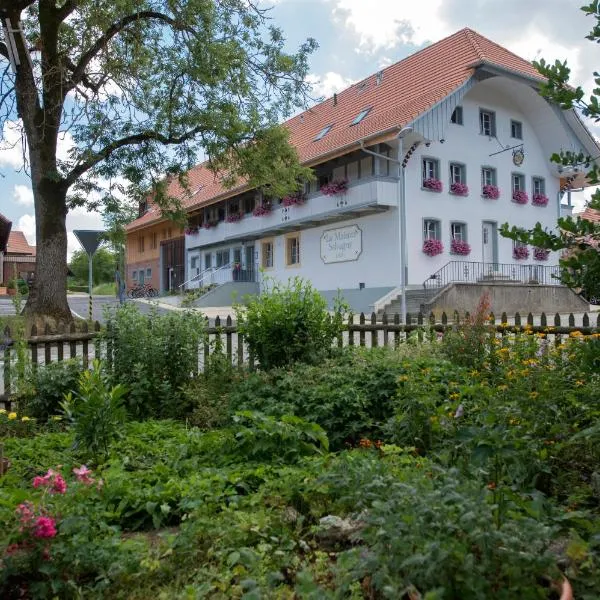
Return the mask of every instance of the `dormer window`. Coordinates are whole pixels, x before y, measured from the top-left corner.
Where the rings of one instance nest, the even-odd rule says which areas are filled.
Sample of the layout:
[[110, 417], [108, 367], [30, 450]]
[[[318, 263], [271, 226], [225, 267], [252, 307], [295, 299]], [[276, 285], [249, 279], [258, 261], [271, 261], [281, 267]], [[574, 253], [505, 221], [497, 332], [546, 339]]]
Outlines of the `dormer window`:
[[314, 139], [313, 141], [318, 141], [324, 138], [329, 132], [332, 128], [334, 124], [332, 124], [323, 128], [317, 135]]
[[369, 113], [371, 109], [371, 107], [370, 107], [361, 111], [355, 118], [352, 122], [351, 125], [356, 125], [360, 123]]

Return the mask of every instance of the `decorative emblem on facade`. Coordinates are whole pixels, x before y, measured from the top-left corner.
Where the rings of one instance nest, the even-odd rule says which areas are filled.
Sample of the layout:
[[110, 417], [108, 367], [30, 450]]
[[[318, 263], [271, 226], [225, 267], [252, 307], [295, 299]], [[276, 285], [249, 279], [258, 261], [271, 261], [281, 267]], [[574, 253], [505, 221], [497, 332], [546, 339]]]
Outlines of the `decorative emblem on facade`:
[[516, 166], [520, 166], [523, 164], [525, 157], [524, 149], [520, 148], [519, 149], [513, 150], [513, 162]]

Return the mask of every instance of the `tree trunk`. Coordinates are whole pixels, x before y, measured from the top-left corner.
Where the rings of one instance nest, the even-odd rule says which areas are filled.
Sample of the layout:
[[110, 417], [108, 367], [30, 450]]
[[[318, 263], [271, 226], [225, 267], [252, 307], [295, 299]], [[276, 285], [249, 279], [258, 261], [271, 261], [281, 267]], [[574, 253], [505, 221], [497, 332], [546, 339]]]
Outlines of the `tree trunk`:
[[73, 318], [67, 300], [66, 288], [67, 280], [66, 261], [67, 257], [66, 206], [66, 192], [60, 184], [43, 179], [39, 185], [33, 185], [36, 219], [36, 271], [33, 285], [24, 311], [29, 326], [35, 324], [42, 332], [47, 323], [52, 328], [72, 323]]

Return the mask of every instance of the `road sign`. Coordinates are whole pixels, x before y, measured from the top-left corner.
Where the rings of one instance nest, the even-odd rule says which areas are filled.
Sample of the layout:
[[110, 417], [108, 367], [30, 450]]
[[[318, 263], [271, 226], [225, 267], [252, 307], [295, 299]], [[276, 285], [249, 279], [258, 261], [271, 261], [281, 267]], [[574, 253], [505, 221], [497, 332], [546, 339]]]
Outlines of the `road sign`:
[[89, 255], [93, 255], [96, 251], [98, 247], [103, 240], [106, 233], [105, 231], [81, 230], [73, 230], [73, 232], [82, 246]]

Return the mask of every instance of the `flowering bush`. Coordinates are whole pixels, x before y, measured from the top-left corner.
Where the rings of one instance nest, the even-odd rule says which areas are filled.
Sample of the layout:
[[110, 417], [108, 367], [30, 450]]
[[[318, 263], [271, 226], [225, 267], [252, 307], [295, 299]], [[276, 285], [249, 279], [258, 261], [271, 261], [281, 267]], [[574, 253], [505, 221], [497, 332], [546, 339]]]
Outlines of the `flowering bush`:
[[306, 200], [305, 194], [301, 192], [296, 192], [286, 196], [282, 198], [282, 203], [284, 207], [289, 207], [295, 205], [303, 205]]
[[517, 260], [523, 260], [528, 258], [529, 256], [529, 250], [527, 246], [515, 246], [513, 249], [513, 258]]
[[243, 214], [240, 212], [234, 212], [236, 213], [229, 214], [226, 219], [226, 222], [229, 223], [239, 222], [243, 217]]
[[258, 217], [264, 216], [270, 214], [272, 209], [270, 204], [265, 203], [256, 207], [253, 211], [253, 216]]
[[487, 184], [483, 186], [482, 193], [483, 196], [488, 199], [498, 199], [500, 196], [500, 192], [499, 188], [495, 185], [491, 184]]
[[533, 256], [535, 260], [540, 261], [544, 261], [548, 260], [548, 259], [550, 252], [549, 250], [542, 248], [536, 247], [533, 251]]
[[450, 188], [450, 192], [453, 194], [461, 196], [468, 196], [469, 192], [469, 188], [468, 188], [467, 184], [462, 183], [458, 182], [455, 182], [451, 184]]
[[32, 484], [34, 488], [46, 488], [52, 495], [53, 493], [64, 494], [67, 490], [67, 486], [65, 481], [61, 474], [51, 469], [50, 468], [44, 476], [36, 476], [33, 480]]
[[427, 255], [431, 257], [441, 254], [443, 251], [443, 245], [441, 241], [436, 239], [430, 239], [424, 241], [423, 246], [423, 252]]
[[547, 206], [548, 202], [549, 201], [547, 196], [544, 194], [542, 194], [537, 193], [533, 195], [532, 200], [532, 205], [536, 206], [543, 207]]
[[428, 178], [423, 181], [423, 188], [438, 192], [442, 192], [443, 186], [441, 180], [434, 178]]
[[528, 203], [529, 199], [527, 192], [526, 192], [522, 190], [515, 190], [512, 197], [514, 202], [519, 204], [523, 204], [523, 205]]
[[451, 254], [461, 255], [465, 256], [470, 254], [471, 250], [470, 245], [466, 241], [455, 239], [451, 240]]
[[4, 409], [0, 409], [0, 440], [4, 437], [28, 437], [34, 435], [36, 428], [36, 419], [24, 415], [19, 417], [16, 412], [9, 412]]
[[343, 194], [347, 192], [348, 188], [348, 180], [344, 178], [345, 179], [340, 179], [334, 180], [324, 185], [320, 189], [321, 193], [327, 196], [333, 196]]

